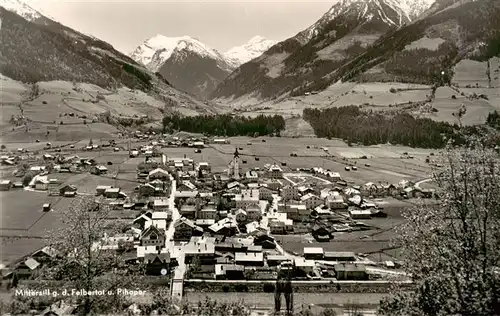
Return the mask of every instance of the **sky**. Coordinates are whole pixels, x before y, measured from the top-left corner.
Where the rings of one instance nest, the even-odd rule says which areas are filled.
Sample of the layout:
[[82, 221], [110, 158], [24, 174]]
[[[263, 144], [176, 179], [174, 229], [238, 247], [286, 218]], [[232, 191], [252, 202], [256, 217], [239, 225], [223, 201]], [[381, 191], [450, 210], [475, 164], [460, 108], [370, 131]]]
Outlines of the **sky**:
[[212, 1], [208, 0], [188, 1], [175, 1], [163, 0], [149, 1], [131, 0], [26, 0], [32, 7], [61, 23], [86, 34], [92, 35], [109, 43], [122, 52], [129, 53], [147, 39], [158, 34], [173, 37], [188, 35], [197, 39], [209, 46], [223, 52], [235, 46], [243, 45], [251, 38], [257, 35], [270, 39], [280, 41], [290, 37], [313, 24], [331, 7], [335, 0], [286, 0], [268, 0], [240, 1], [232, 0]]

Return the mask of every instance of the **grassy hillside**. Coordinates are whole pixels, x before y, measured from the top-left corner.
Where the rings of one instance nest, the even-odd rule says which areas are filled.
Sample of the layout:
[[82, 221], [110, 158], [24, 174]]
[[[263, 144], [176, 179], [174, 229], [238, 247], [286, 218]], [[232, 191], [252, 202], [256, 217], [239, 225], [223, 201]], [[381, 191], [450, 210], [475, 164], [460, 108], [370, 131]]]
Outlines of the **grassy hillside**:
[[154, 81], [160, 80], [166, 83], [164, 79], [158, 78], [141, 67], [128, 57], [115, 50], [109, 44], [79, 33], [45, 18], [32, 23], [13, 13], [0, 7], [0, 16], [2, 20], [2, 26], [0, 30], [0, 72], [13, 79], [30, 83], [41, 81], [60, 80], [92, 83], [102, 87], [110, 87], [125, 86], [145, 90], [150, 89]]
[[[486, 59], [493, 56], [499, 56], [500, 22], [500, 2], [495, 0], [481, 0], [453, 7], [429, 16], [391, 34], [387, 34], [379, 40], [369, 49], [328, 76], [319, 79], [299, 92], [322, 90], [338, 80], [389, 81], [396, 81], [431, 84], [449, 80], [452, 76], [451, 69], [460, 60], [466, 58]], [[440, 45], [437, 51], [426, 49], [405, 50], [406, 46], [420, 39], [425, 36], [444, 39], [444, 43]], [[366, 72], [374, 67], [383, 68], [382, 72], [375, 76]], [[446, 71], [444, 77], [440, 76], [442, 71]]]

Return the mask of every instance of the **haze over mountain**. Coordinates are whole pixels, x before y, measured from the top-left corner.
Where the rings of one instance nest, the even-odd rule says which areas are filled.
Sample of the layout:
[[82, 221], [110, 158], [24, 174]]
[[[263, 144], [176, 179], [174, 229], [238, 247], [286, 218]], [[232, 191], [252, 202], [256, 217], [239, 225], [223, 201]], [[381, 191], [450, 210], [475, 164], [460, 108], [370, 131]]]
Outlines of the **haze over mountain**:
[[[397, 81], [430, 84], [443, 79], [441, 73], [444, 70], [449, 72], [452, 66], [462, 59], [475, 55], [481, 56], [498, 54], [498, 39], [500, 28], [498, 7], [500, 2], [492, 0], [466, 1], [438, 0], [425, 12], [430, 2], [414, 2], [398, 0], [343, 0], [336, 4], [316, 23], [296, 36], [274, 45], [260, 57], [240, 67], [224, 80], [212, 94], [211, 98], [230, 100], [244, 96], [271, 99], [282, 96], [303, 94], [307, 92], [322, 90], [339, 80], [388, 81]], [[437, 45], [426, 44], [428, 39]]]
[[242, 64], [258, 56], [275, 43], [257, 35], [246, 44], [231, 49], [224, 55], [195, 38], [189, 36], [175, 37], [168, 37], [158, 34], [138, 46], [130, 55], [134, 60], [141, 63], [152, 71], [160, 73], [176, 87], [182, 90], [203, 98], [207, 97], [216, 87], [225, 78], [236, 68]]

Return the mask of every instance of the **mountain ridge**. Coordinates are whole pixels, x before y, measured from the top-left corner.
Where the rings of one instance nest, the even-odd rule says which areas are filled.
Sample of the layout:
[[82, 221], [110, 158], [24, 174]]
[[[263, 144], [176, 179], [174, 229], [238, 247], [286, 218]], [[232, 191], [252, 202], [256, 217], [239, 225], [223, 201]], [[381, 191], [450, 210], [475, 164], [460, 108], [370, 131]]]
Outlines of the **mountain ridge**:
[[134, 90], [140, 90], [152, 97], [164, 103], [168, 111], [174, 111], [182, 102], [186, 108], [192, 107], [205, 113], [204, 105], [190, 96], [175, 89], [171, 85], [161, 74], [151, 72], [127, 56], [113, 48], [110, 44], [95, 38], [76, 31], [42, 15], [32, 19], [30, 14], [27, 18], [17, 14], [15, 9], [9, 10], [0, 5], [0, 18], [1, 22], [0, 35], [0, 73], [10, 79], [24, 83], [33, 84], [38, 82], [61, 81], [92, 84], [104, 89], [113, 91], [124, 87]]
[[317, 77], [321, 77], [333, 71], [347, 61], [355, 57], [384, 34], [391, 30], [396, 29], [410, 22], [404, 10], [392, 5], [394, 0], [367, 0], [343, 0], [335, 5], [311, 27], [293, 37], [279, 43], [273, 46], [261, 56], [235, 70], [227, 79], [223, 81], [211, 95], [213, 99], [237, 98], [246, 95], [254, 95], [265, 99], [278, 97], [302, 86]]

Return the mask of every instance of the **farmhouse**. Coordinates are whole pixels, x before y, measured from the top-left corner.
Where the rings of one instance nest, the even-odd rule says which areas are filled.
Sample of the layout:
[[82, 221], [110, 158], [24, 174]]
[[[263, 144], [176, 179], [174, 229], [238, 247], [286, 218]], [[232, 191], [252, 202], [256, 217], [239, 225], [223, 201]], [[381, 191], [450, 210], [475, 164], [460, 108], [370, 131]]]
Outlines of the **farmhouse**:
[[274, 164], [269, 167], [267, 174], [268, 177], [272, 179], [278, 179], [283, 178], [283, 171], [279, 166]]
[[10, 189], [12, 186], [12, 182], [9, 180], [0, 180], [0, 191], [6, 191], [10, 190]]
[[200, 162], [198, 165], [198, 170], [206, 171], [209, 172], [211, 171], [211, 167], [208, 162]]
[[290, 261], [290, 258], [284, 255], [267, 255], [267, 256], [266, 260], [269, 266], [276, 266], [282, 263], [283, 262]]
[[179, 211], [180, 215], [186, 218], [194, 220], [196, 218], [197, 210], [196, 205], [183, 204], [180, 208]]
[[305, 204], [307, 209], [313, 209], [323, 204], [324, 202], [323, 200], [315, 195], [309, 193], [301, 197], [301, 202]]
[[336, 275], [337, 280], [364, 280], [368, 279], [368, 275], [366, 270], [366, 266], [362, 264], [348, 264], [343, 263], [339, 264], [335, 264], [334, 268]]
[[153, 205], [152, 209], [156, 211], [169, 209], [169, 201], [170, 200], [166, 199], [157, 198], [153, 200]]
[[58, 189], [61, 196], [69, 197], [73, 197], [76, 195], [77, 191], [77, 187], [71, 184], [67, 184], [69, 185], [64, 185]]
[[350, 215], [351, 219], [370, 219], [371, 217], [372, 212], [369, 210], [350, 210], [349, 213], [349, 217]]
[[156, 246], [161, 248], [165, 246], [165, 240], [166, 238], [164, 230], [156, 227], [157, 226], [152, 225], [150, 226], [144, 230], [140, 238], [140, 242], [141, 246]]
[[17, 274], [20, 279], [23, 279], [30, 278], [33, 273], [40, 267], [40, 263], [34, 259], [30, 257], [20, 263], [14, 268], [14, 272]]
[[48, 246], [46, 246], [41, 249], [38, 250], [31, 255], [32, 258], [41, 263], [47, 263], [52, 261], [56, 259], [58, 255], [59, 254], [57, 250]]
[[96, 187], [96, 194], [97, 196], [102, 195], [104, 195], [105, 191], [111, 188], [112, 188], [112, 186], [104, 185], [100, 185]]
[[213, 219], [213, 220], [217, 219], [217, 210], [211, 207], [204, 207], [199, 211], [198, 218], [201, 219]]
[[356, 258], [354, 252], [340, 252], [328, 251], [324, 253], [324, 260], [329, 261], [343, 261], [352, 262], [356, 261]]
[[323, 248], [319, 247], [304, 247], [304, 257], [305, 259], [314, 260], [322, 260], [324, 256], [324, 252]]
[[91, 172], [93, 174], [97, 175], [106, 174], [108, 170], [105, 166], [101, 165], [96, 166], [92, 167]]
[[168, 211], [164, 212], [153, 212], [152, 215], [152, 225], [155, 226], [160, 229], [165, 230], [167, 229], [167, 224], [171, 219], [171, 213]]
[[45, 177], [39, 177], [34, 181], [35, 189], [38, 190], [48, 190], [49, 183], [50, 183], [48, 179]]
[[205, 145], [203, 141], [198, 141], [193, 143], [193, 147], [197, 148], [201, 148], [200, 149], [205, 147]]
[[151, 181], [158, 180], [165, 181], [169, 181], [170, 179], [170, 174], [166, 171], [160, 168], [156, 168], [156, 169], [150, 171], [148, 175], [148, 180]]
[[347, 205], [344, 201], [344, 199], [341, 194], [335, 191], [332, 191], [326, 198], [325, 202], [326, 206], [332, 209], [343, 209], [347, 207]]
[[218, 144], [228, 144], [230, 143], [229, 140], [223, 139], [215, 139], [214, 138], [213, 143]]
[[205, 238], [196, 238], [198, 239], [193, 239], [184, 247], [185, 259], [185, 263], [190, 264], [195, 256], [199, 258], [201, 264], [214, 264], [215, 258], [215, 245], [213, 239]]
[[198, 236], [203, 234], [203, 230], [202, 228], [197, 226], [190, 220], [186, 218], [183, 217], [178, 220], [177, 221], [174, 226], [175, 228], [174, 236], [174, 240], [182, 241], [186, 241], [190, 240], [192, 236]]
[[263, 266], [264, 264], [264, 260], [263, 253], [246, 253], [239, 252], [235, 253], [235, 263], [238, 264], [245, 266]]
[[166, 271], [167, 274], [169, 274], [171, 269], [171, 260], [169, 252], [162, 252], [158, 251], [157, 253], [146, 253], [144, 256], [144, 263], [146, 267], [146, 275], [162, 275], [163, 271]]
[[296, 268], [301, 270], [308, 274], [313, 272], [315, 265], [315, 261], [313, 260], [307, 260], [303, 258], [295, 258], [294, 260], [295, 266]]
[[120, 196], [120, 188], [117, 188], [111, 187], [106, 189], [105, 188], [104, 195], [107, 198], [119, 198]]
[[215, 273], [216, 279], [223, 279], [234, 280], [245, 279], [244, 274], [244, 266], [240, 265], [232, 264], [218, 264], [216, 265], [215, 266]]
[[136, 189], [137, 192], [140, 197], [147, 197], [154, 196], [156, 192], [156, 188], [151, 184], [147, 183], [149, 184], [143, 184], [138, 186]]

